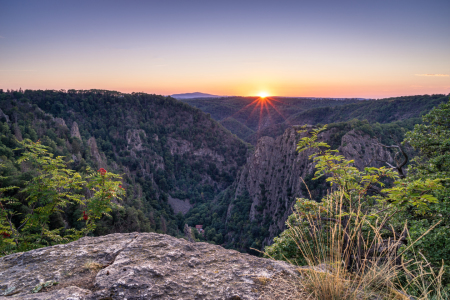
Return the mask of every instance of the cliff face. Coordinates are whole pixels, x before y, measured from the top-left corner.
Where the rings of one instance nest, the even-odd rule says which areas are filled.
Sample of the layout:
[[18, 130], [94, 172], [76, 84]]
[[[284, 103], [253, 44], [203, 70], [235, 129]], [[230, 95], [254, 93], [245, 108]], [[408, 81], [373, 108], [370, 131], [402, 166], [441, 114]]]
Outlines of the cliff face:
[[79, 138], [77, 139], [82, 140], [79, 130], [78, 124], [74, 121], [71, 128], [71, 136], [74, 137]]
[[[257, 222], [259, 227], [266, 227], [266, 233], [262, 242], [262, 247], [271, 243], [274, 237], [284, 230], [287, 218], [292, 212], [292, 207], [297, 197], [309, 198], [305, 190], [302, 178], [308, 182], [314, 172], [314, 166], [309, 157], [311, 151], [305, 151], [301, 153], [296, 153], [296, 145], [302, 136], [298, 133], [299, 127], [295, 126], [286, 130], [284, 134], [275, 139], [268, 137], [264, 137], [259, 140], [254, 151], [238, 175], [233, 187], [235, 199], [246, 193], [251, 198], [250, 217], [251, 221]], [[377, 143], [377, 140], [361, 133], [351, 130], [343, 135], [340, 139], [340, 145], [338, 149], [346, 158], [354, 160], [354, 164], [358, 169], [362, 169], [366, 166], [381, 166], [383, 161], [392, 161], [391, 153]], [[320, 134], [319, 139], [328, 142], [338, 134], [337, 129], [331, 129]], [[233, 203], [228, 206], [227, 221], [232, 217]], [[320, 193], [313, 193], [314, 200], [320, 200]], [[326, 190], [323, 180], [319, 189]], [[233, 234], [229, 233], [228, 239], [233, 239]]]
[[[271, 292], [270, 287], [278, 283], [294, 280], [296, 272], [294, 266], [283, 262], [260, 258], [206, 243], [193, 243], [166, 235], [151, 233], [130, 233], [126, 234], [115, 234], [99, 237], [86, 237], [72, 243], [43, 248], [23, 253], [18, 253], [0, 258], [0, 299], [95, 299], [266, 299]], [[277, 295], [271, 293], [270, 298]]]
[[106, 162], [106, 158], [104, 154], [99, 152], [95, 137], [92, 137], [88, 139], [87, 143], [89, 147], [91, 156], [99, 168], [102, 167], [104, 168], [107, 167]]

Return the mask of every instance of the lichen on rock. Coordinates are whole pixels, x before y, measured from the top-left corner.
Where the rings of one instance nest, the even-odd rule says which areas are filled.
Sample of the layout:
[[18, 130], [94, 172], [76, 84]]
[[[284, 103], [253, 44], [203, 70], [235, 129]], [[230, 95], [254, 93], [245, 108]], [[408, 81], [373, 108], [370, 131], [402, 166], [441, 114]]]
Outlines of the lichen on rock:
[[[72, 243], [43, 248], [23, 253], [18, 253], [0, 258], [0, 295], [14, 286], [14, 293], [0, 299], [131, 299], [263, 299], [261, 295], [267, 295], [264, 284], [260, 284], [263, 277], [265, 283], [281, 276], [295, 280], [297, 275], [295, 267], [286, 263], [257, 257], [205, 243], [195, 243], [165, 235], [153, 233], [129, 233], [127, 234], [115, 234], [99, 237], [86, 237]], [[51, 280], [59, 283], [37, 293], [31, 292], [36, 285], [45, 283]], [[100, 267], [91, 270], [86, 266], [88, 262]], [[83, 281], [81, 275], [91, 278], [90, 282]]]

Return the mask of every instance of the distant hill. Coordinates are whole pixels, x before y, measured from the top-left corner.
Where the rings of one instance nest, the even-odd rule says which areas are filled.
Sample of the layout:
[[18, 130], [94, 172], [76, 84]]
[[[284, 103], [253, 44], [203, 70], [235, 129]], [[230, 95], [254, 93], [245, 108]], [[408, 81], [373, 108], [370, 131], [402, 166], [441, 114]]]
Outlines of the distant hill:
[[353, 119], [366, 120], [372, 124], [378, 123], [383, 124], [400, 121], [409, 120], [411, 122], [420, 123], [420, 117], [428, 112], [434, 107], [443, 102], [448, 101], [450, 95], [437, 94], [433, 95], [421, 95], [397, 97], [375, 100], [359, 101], [355, 103], [345, 105], [330, 107], [318, 107], [309, 109], [290, 116], [283, 122], [262, 128], [260, 131], [245, 137], [245, 141], [255, 144], [261, 136], [267, 136], [276, 137], [283, 133], [286, 129], [293, 125], [301, 125], [308, 124], [312, 125], [319, 124], [328, 124], [348, 121]]
[[302, 98], [270, 97], [261, 104], [258, 97], [232, 97], [208, 99], [192, 98], [180, 99], [181, 101], [198, 108], [207, 113], [225, 127], [240, 138], [249, 143], [256, 145], [258, 139], [263, 136], [270, 136], [274, 138], [284, 133], [286, 129], [293, 125], [300, 125], [307, 124], [314, 125], [319, 123], [324, 124], [348, 121], [353, 119], [366, 120], [370, 123], [387, 123], [414, 118], [420, 121], [420, 116], [428, 112], [435, 106], [448, 100], [449, 95], [418, 95], [414, 96], [397, 97], [377, 100], [368, 100], [362, 101], [358, 98], [349, 99], [315, 98]]
[[181, 99], [198, 98], [214, 98], [221, 97], [221, 96], [204, 93], [198, 92], [194, 92], [192, 93], [174, 94], [170, 96], [177, 99]]
[[[362, 101], [355, 99], [346, 99], [342, 100], [326, 99], [293, 98], [279, 97], [270, 97], [265, 100], [263, 109], [261, 109], [261, 102], [259, 97], [226, 97], [205, 99], [197, 98], [184, 98], [179, 100], [198, 108], [207, 113], [229, 130], [243, 140], [248, 141], [251, 136], [258, 136], [258, 132], [274, 125], [284, 123], [286, 119], [299, 113], [315, 108], [328, 107], [332, 107], [357, 103]], [[282, 134], [286, 128], [284, 126], [278, 134]]]

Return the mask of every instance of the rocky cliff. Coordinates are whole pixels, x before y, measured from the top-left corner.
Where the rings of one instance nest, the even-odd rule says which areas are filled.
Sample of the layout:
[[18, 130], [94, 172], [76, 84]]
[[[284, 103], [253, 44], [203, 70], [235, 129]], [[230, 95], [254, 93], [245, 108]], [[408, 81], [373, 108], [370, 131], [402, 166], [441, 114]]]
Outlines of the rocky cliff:
[[282, 291], [277, 288], [279, 283], [291, 281], [290, 290], [295, 286], [296, 272], [295, 267], [283, 262], [259, 258], [206, 243], [193, 243], [166, 235], [153, 233], [130, 233], [126, 234], [115, 234], [99, 237], [86, 237], [72, 243], [43, 248], [23, 253], [18, 253], [0, 258], [0, 299], [69, 299], [73, 300], [92, 299], [258, 299], [273, 299], [280, 292], [289, 293], [289, 289]]
[[[275, 139], [271, 137], [264, 137], [259, 140], [253, 153], [248, 157], [247, 162], [241, 170], [232, 188], [234, 192], [233, 196], [235, 200], [244, 195], [250, 197], [251, 203], [249, 215], [250, 221], [256, 223], [257, 227], [263, 228], [262, 235], [263, 239], [260, 245], [254, 244], [261, 247], [271, 244], [274, 237], [284, 230], [287, 218], [292, 212], [292, 207], [297, 197], [309, 198], [301, 178], [308, 184], [317, 185], [317, 189], [310, 185], [314, 200], [320, 200], [320, 196], [327, 192], [324, 180], [312, 181], [314, 166], [312, 162], [308, 157], [312, 152], [306, 151], [299, 154], [296, 150], [296, 146], [302, 134], [298, 133], [300, 126], [294, 126], [287, 129], [284, 134]], [[348, 159], [354, 160], [354, 165], [361, 170], [366, 166], [381, 166], [383, 161], [392, 161], [391, 153], [378, 144], [378, 140], [353, 129], [344, 133], [334, 127], [320, 134], [319, 138], [331, 144], [338, 140], [339, 144], [338, 151]], [[232, 219], [233, 201], [228, 205], [227, 220]], [[235, 244], [240, 242], [233, 240], [236, 236], [233, 232], [229, 232], [227, 239]]]

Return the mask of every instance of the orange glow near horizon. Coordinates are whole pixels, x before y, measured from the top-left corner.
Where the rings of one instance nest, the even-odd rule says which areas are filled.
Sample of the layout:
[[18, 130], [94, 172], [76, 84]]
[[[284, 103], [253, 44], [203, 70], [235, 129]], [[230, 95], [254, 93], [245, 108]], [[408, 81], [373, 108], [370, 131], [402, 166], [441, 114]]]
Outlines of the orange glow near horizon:
[[371, 82], [365, 78], [354, 78], [350, 76], [344, 80], [336, 81], [331, 79], [305, 78], [292, 79], [276, 78], [257, 78], [251, 79], [239, 78], [228, 81], [225, 73], [217, 77], [212, 76], [208, 77], [199, 76], [194, 78], [185, 78], [181, 75], [169, 81], [169, 76], [162, 70], [158, 77], [147, 74], [139, 74], [128, 76], [121, 74], [117, 75], [100, 73], [88, 74], [80, 78], [77, 73], [69, 74], [65, 71], [45, 72], [31, 70], [27, 71], [16, 72], [0, 69], [0, 89], [53, 89], [57, 90], [64, 89], [74, 89], [78, 90], [99, 89], [112, 90], [126, 93], [139, 92], [167, 95], [197, 91], [217, 95], [271, 97], [277, 96], [284, 97], [295, 97], [368, 98], [382, 98], [426, 94], [448, 94], [450, 90], [449, 77], [436, 77], [414, 76], [409, 80], [398, 79], [384, 76], [391, 81], [387, 83], [380, 79], [374, 78]]
[[[131, 75], [125, 72], [118, 74], [101, 71], [83, 76], [67, 71], [49, 71], [44, 72], [37, 70], [10, 71], [0, 68], [0, 89], [56, 89], [74, 89], [78, 90], [99, 89], [112, 90], [126, 93], [139, 92], [167, 95], [197, 91], [217, 95], [271, 97], [277, 96], [288, 97], [375, 98], [382, 98], [426, 94], [450, 94], [450, 86], [449, 77], [431, 77], [411, 75], [409, 79], [395, 78], [387, 75], [381, 79], [377, 75], [370, 78], [355, 78], [349, 75], [345, 79], [335, 80], [331, 78], [317, 78], [313, 76], [306, 78], [292, 74], [292, 78], [274, 77], [261, 78], [257, 77], [248, 79], [239, 77], [232, 80], [227, 80], [227, 73], [208, 77], [203, 75], [186, 79], [183, 74], [179, 75], [167, 74], [167, 70], [162, 70], [158, 75], [138, 73]], [[385, 79], [391, 81], [386, 84]]]

